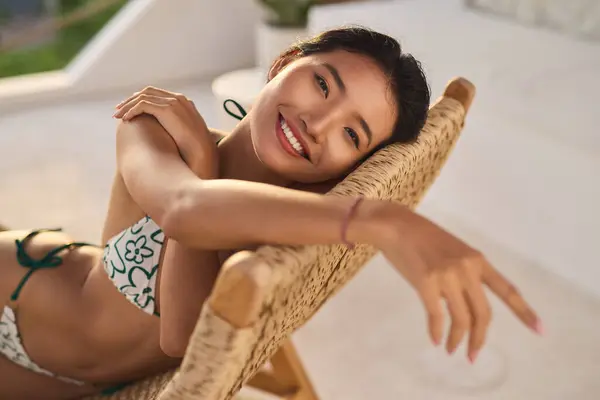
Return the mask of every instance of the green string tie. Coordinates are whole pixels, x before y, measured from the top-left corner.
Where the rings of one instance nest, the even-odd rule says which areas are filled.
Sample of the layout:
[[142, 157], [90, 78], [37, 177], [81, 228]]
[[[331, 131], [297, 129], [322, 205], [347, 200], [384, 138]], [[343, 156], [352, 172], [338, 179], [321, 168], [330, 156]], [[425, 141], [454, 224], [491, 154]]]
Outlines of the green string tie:
[[47, 268], [54, 268], [63, 264], [63, 259], [56, 254], [68, 249], [70, 250], [79, 247], [91, 245], [87, 243], [75, 242], [60, 246], [50, 251], [42, 258], [37, 260], [28, 255], [25, 249], [26, 242], [34, 236], [41, 232], [58, 232], [62, 229], [45, 229], [35, 231], [26, 236], [23, 240], [16, 240], [17, 254], [16, 253], [17, 260], [21, 266], [29, 269], [11, 296], [11, 301], [16, 301], [18, 298], [22, 289], [29, 278], [35, 271]]
[[[223, 106], [227, 114], [240, 121], [248, 114], [245, 110], [239, 103], [232, 99], [227, 99], [223, 104]], [[237, 114], [230, 110], [228, 106], [230, 104], [232, 104], [236, 107], [239, 114]]]

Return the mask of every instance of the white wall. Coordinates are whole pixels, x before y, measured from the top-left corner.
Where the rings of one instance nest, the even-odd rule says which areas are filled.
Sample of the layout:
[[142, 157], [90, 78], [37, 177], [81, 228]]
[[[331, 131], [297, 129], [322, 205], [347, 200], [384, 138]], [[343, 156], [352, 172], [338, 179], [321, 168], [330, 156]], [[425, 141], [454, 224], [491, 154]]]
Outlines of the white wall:
[[467, 5], [478, 9], [488, 11], [529, 24], [543, 26], [600, 41], [600, 2], [593, 0], [481, 0], [464, 0]]
[[63, 71], [0, 80], [0, 111], [22, 107], [28, 107], [56, 101], [74, 96], [97, 96], [103, 92], [119, 89], [128, 90], [148, 85], [207, 78], [223, 72], [254, 64], [254, 27], [261, 16], [255, 0], [131, 0]]
[[391, 34], [402, 41], [404, 49], [422, 60], [436, 96], [441, 93], [447, 80], [456, 75], [466, 76], [478, 87], [478, 93], [469, 115], [463, 136], [440, 178], [423, 203], [422, 212], [434, 210], [453, 216], [486, 236], [599, 295], [600, 267], [597, 250], [600, 240], [600, 129], [595, 121], [598, 110], [597, 94], [600, 90], [600, 46], [541, 29], [529, 28], [466, 10], [460, 0], [401, 0], [381, 3], [333, 6], [317, 10], [312, 14], [311, 31], [347, 23], [359, 23]]
[[68, 68], [80, 90], [92, 90], [137, 85], [145, 85], [150, 83], [210, 76], [225, 71], [251, 65], [254, 59], [254, 26], [260, 15], [254, 1], [226, 0], [179, 0], [175, 1], [153, 0], [136, 0], [129, 4]]

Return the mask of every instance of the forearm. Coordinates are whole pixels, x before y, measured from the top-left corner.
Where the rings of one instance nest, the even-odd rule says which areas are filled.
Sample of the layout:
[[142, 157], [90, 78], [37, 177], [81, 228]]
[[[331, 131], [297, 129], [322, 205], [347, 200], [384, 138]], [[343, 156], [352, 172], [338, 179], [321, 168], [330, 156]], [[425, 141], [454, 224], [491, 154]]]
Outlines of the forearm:
[[[165, 133], [160, 125], [133, 122], [122, 125], [118, 137], [118, 144], [122, 141], [124, 151], [120, 151], [121, 171], [128, 189], [134, 199], [161, 227], [167, 236], [186, 246], [202, 249], [234, 249], [263, 244], [288, 244], [293, 245], [342, 243], [341, 227], [355, 199], [322, 195], [277, 187], [266, 184], [233, 180], [199, 180], [177, 155], [175, 145], [171, 139], [165, 139]], [[352, 242], [375, 244], [371, 239], [381, 236], [384, 225], [376, 216], [383, 205], [378, 201], [364, 201], [348, 228], [347, 239]]]
[[[181, 203], [174, 208], [174, 213], [165, 222], [170, 229], [170, 235], [183, 244], [198, 248], [227, 249], [244, 247], [249, 245], [272, 244], [300, 245], [307, 244], [329, 244], [342, 243], [342, 224], [356, 198], [329, 196], [303, 192], [259, 183], [229, 180], [200, 181], [187, 191], [186, 195], [180, 198]], [[380, 220], [377, 215], [384, 203], [374, 200], [365, 200], [358, 209], [347, 229], [347, 239], [352, 242], [376, 244], [372, 240], [376, 235], [384, 234]]]
[[160, 345], [165, 354], [177, 358], [183, 357], [190, 337], [196, 324], [203, 304], [210, 292], [218, 274], [220, 265], [216, 252], [186, 247], [171, 239], [167, 239], [165, 252], [161, 268], [160, 293]]
[[129, 193], [137, 204], [162, 227], [165, 214], [169, 214], [172, 206], [191, 183], [199, 180], [197, 176], [184, 162], [179, 155], [177, 147], [174, 141], [163, 128], [153, 117], [143, 115], [129, 122], [121, 122], [117, 129], [117, 160], [118, 168]]
[[191, 134], [188, 132], [169, 131], [161, 125], [159, 121], [153, 116], [149, 115], [144, 115], [148, 120], [144, 123], [150, 126], [153, 124], [155, 129], [170, 137], [175, 144], [181, 158], [184, 162], [195, 175], [202, 179], [216, 179], [218, 170], [215, 158], [212, 163], [207, 163], [207, 158], [210, 158], [206, 151], [206, 141], [200, 140], [205, 137], [208, 138], [208, 142], [216, 142], [215, 136], [218, 134], [204, 124], [198, 126], [198, 130]]

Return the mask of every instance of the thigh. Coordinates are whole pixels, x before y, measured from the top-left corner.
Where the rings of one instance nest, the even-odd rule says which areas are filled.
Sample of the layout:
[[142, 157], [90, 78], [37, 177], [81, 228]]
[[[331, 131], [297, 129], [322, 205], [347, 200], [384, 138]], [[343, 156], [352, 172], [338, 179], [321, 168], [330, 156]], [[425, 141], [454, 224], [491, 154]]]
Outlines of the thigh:
[[52, 400], [73, 399], [94, 393], [95, 389], [89, 386], [82, 387], [60, 381], [54, 378], [36, 373], [23, 368], [0, 355], [0, 399], [7, 400]]

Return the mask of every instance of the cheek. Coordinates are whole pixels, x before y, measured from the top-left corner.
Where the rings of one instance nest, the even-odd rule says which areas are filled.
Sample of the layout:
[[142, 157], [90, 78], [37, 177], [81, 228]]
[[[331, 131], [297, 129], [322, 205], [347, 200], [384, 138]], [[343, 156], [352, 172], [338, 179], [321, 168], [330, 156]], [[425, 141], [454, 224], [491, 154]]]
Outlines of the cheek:
[[349, 144], [344, 142], [343, 137], [340, 135], [339, 137], [331, 138], [328, 142], [327, 146], [324, 150], [321, 161], [318, 168], [330, 174], [338, 174], [338, 175], [347, 171], [359, 161], [359, 155]]
[[274, 93], [273, 87], [268, 84], [260, 93], [254, 102], [249, 116], [250, 120], [250, 127], [252, 135], [255, 140], [265, 134], [269, 134], [274, 130], [278, 112], [277, 103]]
[[291, 105], [299, 108], [312, 107], [322, 98], [322, 94], [318, 90], [314, 81], [313, 72], [309, 70], [297, 70], [285, 76], [274, 85], [274, 94], [280, 104]]
[[255, 119], [260, 119], [268, 110], [273, 108], [275, 91], [274, 85], [270, 81], [263, 88], [258, 95], [253, 103], [252, 108], [253, 113], [256, 114]]

